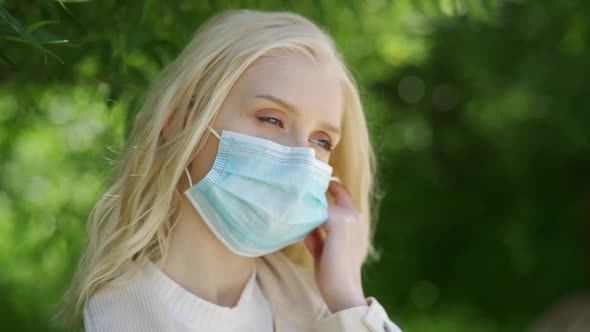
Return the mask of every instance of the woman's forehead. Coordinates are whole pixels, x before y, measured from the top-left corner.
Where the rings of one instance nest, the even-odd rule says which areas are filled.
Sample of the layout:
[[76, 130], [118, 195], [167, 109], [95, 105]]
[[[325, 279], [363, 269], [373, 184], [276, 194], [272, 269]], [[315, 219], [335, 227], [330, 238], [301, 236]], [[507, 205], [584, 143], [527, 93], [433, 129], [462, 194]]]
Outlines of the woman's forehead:
[[297, 53], [284, 53], [257, 59], [241, 76], [236, 83], [238, 89], [245, 98], [253, 98], [260, 95], [272, 96], [284, 101], [298, 109], [314, 113], [317, 111], [334, 120], [339, 120], [342, 115], [342, 83], [333, 66], [329, 66], [316, 62], [308, 56]]

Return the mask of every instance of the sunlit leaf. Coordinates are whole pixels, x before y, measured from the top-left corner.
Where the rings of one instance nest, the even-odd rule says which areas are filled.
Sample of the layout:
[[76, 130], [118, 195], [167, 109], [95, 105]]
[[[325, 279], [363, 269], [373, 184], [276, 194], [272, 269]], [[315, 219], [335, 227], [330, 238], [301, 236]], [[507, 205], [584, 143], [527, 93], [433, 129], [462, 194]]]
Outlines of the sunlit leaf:
[[46, 20], [44, 21], [40, 21], [33, 24], [28, 27], [26, 31], [31, 32], [35, 31], [41, 27], [52, 24], [57, 24], [61, 22], [57, 20]]
[[64, 38], [45, 31], [37, 30], [32, 33], [32, 34], [40, 43], [45, 44], [59, 44], [66, 43], [70, 42], [68, 40]]

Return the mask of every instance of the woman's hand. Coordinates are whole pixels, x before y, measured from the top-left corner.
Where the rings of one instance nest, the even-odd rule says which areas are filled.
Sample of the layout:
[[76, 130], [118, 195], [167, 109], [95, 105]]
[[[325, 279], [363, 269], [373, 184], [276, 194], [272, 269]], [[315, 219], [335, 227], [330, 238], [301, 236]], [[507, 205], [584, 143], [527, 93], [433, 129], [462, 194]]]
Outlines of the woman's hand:
[[319, 291], [332, 313], [352, 307], [367, 305], [362, 287], [361, 274], [362, 263], [361, 259], [365, 228], [360, 214], [356, 209], [350, 196], [344, 187], [337, 182], [331, 180], [328, 190], [336, 201], [328, 206], [328, 220], [320, 226], [326, 233], [325, 239], [322, 239], [319, 226], [307, 235], [304, 242], [314, 258], [315, 264], [315, 276]]

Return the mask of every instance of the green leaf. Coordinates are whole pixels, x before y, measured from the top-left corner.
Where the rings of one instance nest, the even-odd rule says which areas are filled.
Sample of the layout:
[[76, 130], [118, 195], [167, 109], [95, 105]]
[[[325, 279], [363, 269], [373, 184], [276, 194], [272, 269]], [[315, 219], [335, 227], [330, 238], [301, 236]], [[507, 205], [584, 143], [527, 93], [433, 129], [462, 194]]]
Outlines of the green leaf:
[[18, 35], [11, 26], [5, 23], [0, 23], [0, 33], [16, 36], [18, 36]]
[[64, 2], [62, 1], [57, 1], [60, 5], [71, 17], [75, 17], [70, 10], [66, 7]]
[[27, 30], [28, 32], [32, 32], [37, 30], [41, 27], [51, 24], [57, 24], [61, 22], [57, 20], [44, 20], [46, 21], [41, 21], [33, 24], [28, 27]]
[[[46, 32], [41, 33], [43, 31], [38, 31], [39, 33], [35, 35], [37, 36], [41, 36], [42, 37], [38, 39], [39, 43], [44, 44], [59, 44], [68, 43], [68, 40], [62, 38], [51, 34]], [[30, 45], [30, 41], [24, 38], [20, 37], [4, 36], [6, 37], [2, 37], [7, 40], [19, 42]]]
[[4, 19], [9, 26], [21, 36], [25, 39], [33, 46], [38, 49], [42, 51], [45, 57], [45, 62], [47, 53], [52, 56], [62, 63], [64, 62], [56, 55], [50, 51], [46, 48], [38, 41], [24, 28], [20, 22], [7, 11], [2, 7], [0, 7], [0, 17]]
[[40, 43], [45, 44], [58, 44], [67, 43], [70, 41], [64, 38], [45, 31], [40, 30], [38, 31], [34, 31], [32, 34]]
[[61, 3], [73, 3], [86, 2], [93, 1], [91, 0], [51, 0], [53, 1]]
[[146, 28], [145, 24], [147, 20], [148, 15], [153, 9], [153, 0], [146, 0], [143, 4], [142, 10], [137, 21], [134, 25], [135, 28], [127, 40], [126, 49], [127, 53], [130, 53], [137, 48], [143, 38], [145, 34]]

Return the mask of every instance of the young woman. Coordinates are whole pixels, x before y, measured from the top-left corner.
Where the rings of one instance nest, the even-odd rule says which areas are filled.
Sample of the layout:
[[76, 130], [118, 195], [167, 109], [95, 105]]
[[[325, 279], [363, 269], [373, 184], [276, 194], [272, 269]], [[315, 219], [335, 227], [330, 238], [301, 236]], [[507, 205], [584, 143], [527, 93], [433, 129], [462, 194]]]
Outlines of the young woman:
[[284, 331], [399, 331], [375, 297], [364, 295], [361, 280], [361, 266], [374, 251], [371, 245], [371, 210], [374, 194], [375, 161], [357, 88], [328, 35], [309, 20], [293, 13], [234, 10], [216, 15], [202, 25], [179, 56], [160, 73], [149, 90], [144, 105], [136, 117], [130, 139], [108, 189], [89, 217], [89, 242], [62, 305], [61, 317], [85, 331]]

